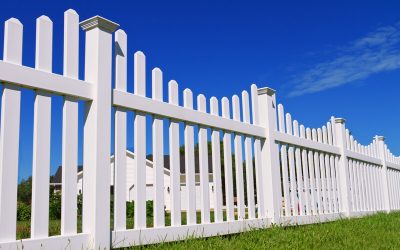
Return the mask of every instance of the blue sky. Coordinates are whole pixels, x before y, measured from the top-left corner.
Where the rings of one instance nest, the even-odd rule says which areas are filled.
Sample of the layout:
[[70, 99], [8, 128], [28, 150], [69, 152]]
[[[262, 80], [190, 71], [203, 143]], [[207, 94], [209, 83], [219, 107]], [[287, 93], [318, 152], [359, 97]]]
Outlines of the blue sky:
[[[283, 103], [286, 110], [302, 123], [310, 127], [319, 127], [328, 120], [331, 115], [347, 118], [347, 126], [360, 143], [368, 144], [375, 134], [386, 136], [388, 145], [394, 153], [400, 154], [400, 105], [399, 101], [400, 85], [400, 1], [280, 1], [276, 3], [264, 1], [79, 1], [14, 1], [2, 1], [0, 12], [0, 22], [16, 16], [24, 25], [24, 40], [23, 65], [34, 66], [35, 30], [35, 19], [43, 14], [49, 16], [54, 22], [54, 47], [53, 72], [62, 73], [63, 12], [70, 8], [76, 9], [82, 20], [97, 15], [101, 15], [120, 24], [128, 35], [128, 68], [130, 72], [128, 90], [133, 90], [133, 53], [139, 49], [147, 55], [148, 76], [152, 67], [160, 67], [164, 73], [164, 84], [171, 79], [177, 80], [181, 89], [190, 88], [195, 95], [202, 93], [209, 97], [229, 97], [249, 88], [251, 83], [256, 83], [259, 87], [268, 86], [276, 89], [278, 102]], [[20, 161], [20, 179], [31, 174], [32, 148], [33, 92], [23, 91]], [[61, 162], [61, 110], [62, 98], [53, 98], [51, 173], [53, 173]], [[83, 38], [81, 40], [81, 59], [83, 59]], [[151, 94], [151, 85], [148, 80], [147, 93]], [[83, 78], [83, 61], [81, 61], [81, 78]], [[3, 29], [0, 33], [0, 45], [3, 38]], [[80, 162], [83, 155], [80, 149]], [[128, 143], [134, 142], [128, 138]]]

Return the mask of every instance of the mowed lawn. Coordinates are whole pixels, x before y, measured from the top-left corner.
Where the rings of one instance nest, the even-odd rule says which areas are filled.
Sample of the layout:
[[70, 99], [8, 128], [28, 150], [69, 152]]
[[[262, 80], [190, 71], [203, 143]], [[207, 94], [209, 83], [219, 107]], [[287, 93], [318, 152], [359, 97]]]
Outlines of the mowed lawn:
[[[216, 249], [220, 250], [225, 249], [400, 249], [400, 212], [394, 212], [389, 214], [381, 213], [362, 218], [344, 219], [333, 222], [309, 225], [281, 227], [275, 227], [232, 235], [214, 237], [197, 239], [189, 239], [184, 241], [169, 243], [164, 243], [140, 247], [134, 247], [129, 249], [180, 249], [184, 250], [195, 249]], [[17, 227], [17, 237], [20, 239], [29, 237], [30, 233], [30, 221], [18, 222]], [[51, 220], [49, 223], [49, 235], [60, 235], [60, 220]], [[133, 219], [128, 217], [127, 224], [128, 228], [133, 228]], [[78, 232], [81, 232], [81, 221], [78, 219]], [[152, 226], [152, 218], [148, 218], [148, 226]], [[186, 223], [185, 216], [182, 216], [183, 223]], [[165, 219], [169, 222], [168, 214]]]
[[[193, 249], [277, 249], [400, 249], [400, 212], [386, 214], [382, 213], [362, 218], [348, 219], [344, 219], [334, 222], [300, 226], [276, 227], [227, 236], [222, 236], [199, 239], [191, 239], [179, 242], [158, 244], [144, 247], [146, 249], [180, 249], [184, 250]], [[133, 249], [137, 249], [140, 247], [134, 247]]]

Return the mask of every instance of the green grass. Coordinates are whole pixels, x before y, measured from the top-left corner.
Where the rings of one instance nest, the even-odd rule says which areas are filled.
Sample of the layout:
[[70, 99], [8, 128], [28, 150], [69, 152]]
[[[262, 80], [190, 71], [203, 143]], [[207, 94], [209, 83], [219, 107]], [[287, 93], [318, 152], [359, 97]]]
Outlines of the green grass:
[[[346, 219], [339, 220], [334, 222], [301, 226], [279, 227], [275, 227], [232, 235], [212, 237], [211, 238], [191, 239], [179, 242], [165, 243], [141, 247], [135, 247], [130, 249], [144, 248], [149, 250], [154, 249], [180, 249], [185, 250], [196, 249], [216, 249], [220, 250], [227, 249], [400, 249], [400, 212], [387, 214], [381, 213], [364, 218]], [[29, 238], [30, 222], [18, 222], [17, 226], [18, 230], [18, 238]], [[58, 235], [60, 231], [60, 220], [51, 220], [49, 226], [50, 235]], [[128, 217], [127, 224], [128, 228], [132, 228], [133, 224], [133, 219]], [[78, 220], [78, 231], [80, 231], [81, 226]], [[147, 224], [153, 224], [150, 217]], [[183, 220], [186, 217], [182, 214]], [[169, 220], [168, 215], [165, 220]]]
[[[385, 214], [381, 213], [375, 215], [363, 218], [338, 220], [334, 222], [301, 226], [281, 227], [276, 227], [233, 235], [198, 239], [191, 239], [180, 242], [170, 243], [166, 243], [142, 247], [146, 249], [180, 249], [185, 250], [196, 249], [216, 249], [220, 250], [227, 249], [400, 249], [400, 213]], [[137, 249], [138, 247], [130, 249]]]

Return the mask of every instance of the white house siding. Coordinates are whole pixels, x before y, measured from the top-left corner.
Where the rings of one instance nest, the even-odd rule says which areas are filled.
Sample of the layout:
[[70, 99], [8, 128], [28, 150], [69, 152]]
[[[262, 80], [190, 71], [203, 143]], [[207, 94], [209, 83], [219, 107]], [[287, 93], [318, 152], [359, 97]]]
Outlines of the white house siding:
[[[126, 201], [134, 201], [134, 194], [134, 163], [135, 163], [134, 154], [128, 151], [127, 154], [127, 171], [126, 180], [127, 186], [126, 188], [127, 192]], [[153, 200], [154, 195], [153, 178], [153, 167], [152, 162], [147, 160], [146, 163], [146, 200]], [[169, 170], [165, 168], [164, 175], [164, 198], [165, 206], [166, 210], [170, 210], [170, 206], [171, 202], [170, 195], [168, 191], [170, 185], [170, 181]], [[186, 211], [187, 205], [187, 191], [186, 187], [183, 182], [181, 185], [181, 209]], [[200, 210], [201, 206], [201, 193], [199, 183], [196, 183], [196, 209]], [[82, 175], [81, 171], [78, 175], [77, 189], [78, 194], [82, 192], [83, 183], [82, 179]], [[213, 189], [213, 184], [212, 182], [209, 183], [210, 201], [210, 208], [214, 208]], [[112, 156], [111, 161], [111, 176], [110, 185], [113, 186], [114, 184], [114, 161]]]

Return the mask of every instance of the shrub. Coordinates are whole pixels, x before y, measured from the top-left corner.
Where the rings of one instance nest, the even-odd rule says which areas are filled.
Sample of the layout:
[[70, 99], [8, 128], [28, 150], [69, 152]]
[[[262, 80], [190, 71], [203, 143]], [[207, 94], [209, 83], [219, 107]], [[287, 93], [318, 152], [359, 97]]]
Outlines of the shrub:
[[150, 201], [146, 201], [146, 216], [149, 217], [153, 217], [153, 200], [148, 200]]
[[127, 201], [126, 204], [126, 214], [127, 218], [133, 218], [134, 216], [134, 203], [132, 200], [131, 202]]
[[31, 207], [30, 205], [23, 202], [18, 202], [17, 205], [17, 220], [20, 221], [29, 221], [31, 217]]
[[[126, 203], [126, 214], [127, 218], [133, 218], [134, 216], [134, 201], [129, 202], [128, 200]], [[146, 216], [149, 217], [153, 217], [153, 202], [151, 199], [150, 201], [146, 201]]]
[[52, 193], [50, 197], [49, 206], [49, 216], [50, 220], [62, 219], [61, 218], [61, 197], [60, 193]]

